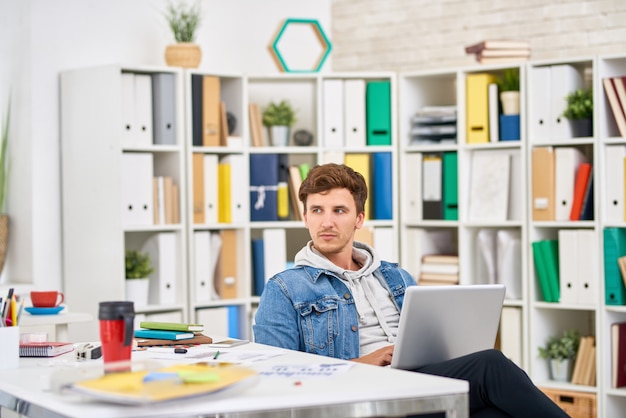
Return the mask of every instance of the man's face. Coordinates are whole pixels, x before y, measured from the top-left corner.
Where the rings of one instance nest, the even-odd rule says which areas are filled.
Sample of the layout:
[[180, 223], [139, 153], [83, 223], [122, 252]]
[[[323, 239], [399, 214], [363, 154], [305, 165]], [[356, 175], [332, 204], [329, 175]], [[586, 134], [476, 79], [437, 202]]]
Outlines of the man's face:
[[364, 220], [364, 213], [357, 213], [356, 206], [352, 194], [346, 188], [336, 188], [322, 194], [309, 194], [306, 203], [307, 210], [304, 216], [305, 224], [313, 241], [315, 248], [327, 257], [346, 252], [352, 253], [352, 244], [355, 230], [361, 228]]

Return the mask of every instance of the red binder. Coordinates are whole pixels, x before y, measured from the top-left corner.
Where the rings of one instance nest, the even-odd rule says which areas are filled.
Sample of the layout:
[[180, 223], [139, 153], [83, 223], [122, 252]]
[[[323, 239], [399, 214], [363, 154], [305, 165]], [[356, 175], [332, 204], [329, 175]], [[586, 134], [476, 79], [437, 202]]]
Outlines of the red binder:
[[574, 191], [572, 205], [569, 218], [570, 220], [575, 221], [580, 220], [587, 184], [590, 178], [591, 168], [591, 163], [581, 163], [576, 174], [576, 177], [574, 185]]

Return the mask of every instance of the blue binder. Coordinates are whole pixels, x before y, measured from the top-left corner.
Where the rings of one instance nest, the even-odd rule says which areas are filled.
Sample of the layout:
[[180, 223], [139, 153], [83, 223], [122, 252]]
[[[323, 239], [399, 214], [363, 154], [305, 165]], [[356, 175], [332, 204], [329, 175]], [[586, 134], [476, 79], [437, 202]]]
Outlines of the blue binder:
[[251, 221], [274, 221], [278, 220], [278, 212], [277, 191], [279, 179], [279, 158], [278, 154], [250, 154], [250, 217]]
[[252, 239], [252, 250], [253, 272], [253, 287], [254, 295], [261, 296], [264, 289], [265, 280], [264, 257], [264, 243], [263, 239]]
[[372, 154], [373, 168], [373, 183], [372, 187], [373, 219], [384, 220], [392, 219], [393, 214], [392, 177], [392, 166], [391, 153], [386, 152]]

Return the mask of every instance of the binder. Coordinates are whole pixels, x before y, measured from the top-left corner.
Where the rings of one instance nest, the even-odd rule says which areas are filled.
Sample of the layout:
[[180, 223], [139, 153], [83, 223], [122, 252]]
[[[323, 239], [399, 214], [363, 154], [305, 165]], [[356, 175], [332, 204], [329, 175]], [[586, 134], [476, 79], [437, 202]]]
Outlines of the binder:
[[121, 129], [120, 142], [122, 147], [131, 147], [137, 145], [136, 133], [137, 129], [136, 125], [134, 90], [135, 79], [133, 73], [121, 73], [121, 101], [120, 105], [122, 126], [120, 127]]
[[585, 256], [578, 252], [579, 248], [578, 243], [578, 230], [562, 229], [558, 231], [559, 249], [560, 288], [560, 302], [567, 303], [577, 304], [579, 299], [578, 295], [579, 285], [579, 266], [578, 259]]
[[202, 107], [203, 135], [203, 146], [220, 146], [220, 81], [219, 77], [204, 75], [202, 85], [202, 98], [203, 96]]
[[390, 82], [386, 80], [378, 80], [376, 81], [368, 81], [366, 85], [366, 113], [367, 145], [391, 145], [391, 95]]
[[[372, 191], [372, 185], [370, 169], [370, 154], [364, 153], [355, 153], [353, 154], [346, 154], [344, 163], [360, 174], [362, 174], [369, 190]], [[371, 203], [372, 199], [369, 195], [365, 203], [365, 220], [372, 219]]]
[[355, 230], [354, 240], [368, 245], [375, 248], [374, 245], [374, 227], [366, 227], [362, 226], [361, 228]]
[[443, 167], [443, 220], [458, 220], [458, 165], [457, 152], [444, 152], [442, 161]]
[[224, 306], [222, 307], [213, 307], [205, 309], [201, 309], [197, 310], [197, 322], [205, 324], [205, 334], [212, 335], [226, 336], [230, 338], [240, 338], [239, 323], [239, 314], [237, 306]]
[[253, 294], [260, 297], [264, 289], [265, 282], [264, 251], [264, 243], [263, 239], [258, 238], [256, 239], [252, 239], [251, 244], [252, 258], [253, 266], [252, 264], [253, 278]]
[[530, 115], [529, 120], [530, 124], [529, 128], [538, 142], [544, 142], [550, 140], [551, 130], [550, 126], [551, 122], [550, 100], [546, 98], [546, 92], [550, 92], [551, 66], [544, 66], [542, 67], [532, 67], [530, 71], [531, 81], [529, 84], [531, 101], [530, 99], [529, 113]]
[[192, 146], [203, 146], [203, 74], [191, 74], [192, 113]]
[[520, 152], [510, 152], [510, 171], [508, 211], [507, 219], [513, 221], [521, 221], [525, 218], [527, 204], [525, 198], [524, 182], [522, 181], [522, 177], [526, 171], [522, 166], [522, 161]]
[[154, 235], [149, 238], [144, 245], [142, 251], [149, 254], [151, 259], [154, 270], [149, 277], [149, 295], [148, 299], [150, 304], [161, 305], [169, 305], [177, 303], [177, 277], [179, 276], [178, 265], [179, 252], [177, 249], [177, 238], [175, 232], [162, 232]]
[[278, 172], [277, 197], [278, 205], [277, 209], [278, 213], [278, 218], [281, 220], [285, 220], [289, 218], [290, 211], [289, 208], [289, 185], [288, 187], [289, 179], [289, 154], [278, 154]]
[[551, 117], [550, 128], [550, 139], [569, 139], [573, 137], [573, 133], [570, 122], [562, 115], [567, 106], [566, 96], [577, 89], [583, 87], [584, 83], [581, 75], [575, 67], [566, 63], [565, 65], [555, 65], [551, 66], [549, 97]]
[[204, 198], [204, 223], [209, 224], [214, 224], [218, 222], [218, 193], [219, 187], [218, 183], [219, 169], [219, 157], [215, 154], [203, 154], [203, 174], [204, 178], [203, 182], [204, 186], [203, 190]]
[[405, 179], [412, 179], [411, 182], [407, 182], [403, 192], [404, 212], [408, 221], [417, 221], [422, 219], [422, 153], [410, 153], [405, 155], [404, 173]]
[[611, 323], [611, 386], [614, 388], [620, 388], [626, 386], [626, 322]]
[[218, 267], [219, 274], [216, 277], [216, 289], [218, 294], [221, 299], [232, 299], [238, 297], [239, 287], [238, 262], [237, 257], [239, 253], [237, 243], [237, 230], [223, 230], [221, 233], [221, 244]]
[[135, 135], [136, 141], [135, 146], [150, 146], [153, 142], [153, 114], [152, 79], [150, 75], [144, 74], [135, 74], [134, 92], [136, 127]]
[[[248, 181], [247, 174], [245, 169], [246, 162], [243, 154], [231, 154], [222, 158], [222, 163], [229, 165], [230, 169], [230, 186], [231, 222], [237, 224], [245, 223], [248, 219], [248, 215], [246, 202], [248, 198], [248, 191], [247, 193]], [[218, 195], [219, 198], [219, 190]]]
[[217, 298], [214, 286], [214, 280], [215, 264], [218, 258], [215, 255], [213, 246], [214, 242], [211, 231], [195, 231], [193, 234], [193, 266], [194, 288], [194, 297], [196, 303], [206, 302]]
[[578, 257], [577, 261], [578, 267], [578, 279], [577, 283], [578, 287], [578, 302], [581, 304], [593, 305], [597, 302], [597, 298], [599, 286], [599, 279], [597, 275], [597, 264], [598, 260], [597, 255], [597, 240], [595, 230], [582, 229], [577, 231], [578, 237]]
[[396, 246], [394, 243], [394, 232], [392, 228], [378, 227], [373, 228], [373, 246], [379, 254], [381, 260], [397, 263], [398, 262], [398, 258], [395, 250]]
[[154, 134], [153, 143], [161, 145], [176, 145], [176, 130], [177, 126], [176, 119], [176, 81], [174, 73], [156, 73], [152, 75], [153, 118], [153, 128]]
[[570, 219], [574, 194], [574, 185], [576, 176], [579, 168], [582, 163], [587, 161], [586, 157], [579, 149], [572, 147], [557, 147], [554, 154], [555, 160], [555, 220], [560, 221], [566, 221]]
[[546, 262], [548, 283], [550, 287], [553, 298], [552, 302], [559, 302], [560, 298], [560, 289], [559, 285], [560, 281], [560, 276], [558, 258], [558, 252], [559, 244], [558, 240], [545, 240], [541, 242], [544, 259]]
[[193, 220], [194, 224], [205, 224], [205, 190], [204, 159], [204, 154], [200, 153], [192, 153], [192, 177], [193, 185], [192, 183], [193, 199]]
[[389, 220], [393, 218], [393, 183], [392, 179], [393, 175], [392, 156], [390, 152], [385, 152], [381, 153], [372, 153], [373, 166], [372, 175], [373, 173], [371, 194], [372, 196], [373, 213], [372, 218], [379, 220]]
[[231, 200], [231, 164], [223, 157], [218, 164], [218, 223], [232, 223]]
[[581, 219], [583, 208], [583, 204], [588, 187], [588, 184], [591, 180], [591, 163], [581, 163], [577, 172], [574, 184], [574, 189], [572, 202], [572, 206], [570, 211], [569, 220], [576, 221]]
[[490, 83], [488, 86], [488, 106], [489, 114], [488, 112], [489, 128], [489, 141], [493, 143], [494, 142], [498, 142], [500, 140], [499, 133], [499, 100], [498, 87], [497, 83]]
[[606, 305], [622, 305], [626, 304], [626, 291], [617, 260], [621, 256], [626, 255], [626, 229], [620, 228], [605, 228], [603, 232], [604, 246], [604, 268], [605, 290], [605, 301]]
[[532, 219], [535, 221], [551, 221], [555, 219], [555, 165], [554, 152], [552, 147], [538, 147], [532, 149], [532, 205], [533, 215]]
[[122, 221], [125, 226], [138, 225], [150, 225], [154, 224], [154, 210], [153, 206], [154, 202], [153, 189], [153, 161], [152, 154], [148, 153], [123, 153], [121, 160], [121, 188], [122, 194], [121, 199]]
[[430, 219], [435, 220], [443, 218], [443, 198], [442, 183], [443, 179], [442, 154], [424, 154], [422, 162], [422, 213], [425, 220]]
[[265, 283], [273, 276], [285, 270], [287, 265], [286, 229], [280, 228], [265, 228], [262, 233], [264, 247], [263, 252]]
[[326, 147], [330, 149], [341, 149], [344, 145], [344, 117], [343, 112], [344, 108], [343, 83], [342, 79], [325, 79], [323, 82], [323, 136]]
[[500, 349], [504, 355], [520, 367], [522, 366], [522, 312], [519, 307], [507, 306], [502, 307], [500, 331]]
[[474, 74], [468, 74], [466, 78], [466, 116], [467, 120], [466, 133], [467, 144], [487, 143], [490, 141], [489, 124], [489, 116], [488, 87], [490, 83], [496, 83], [496, 78], [494, 75], [485, 73], [478, 73]]
[[278, 200], [277, 195], [279, 179], [279, 159], [278, 154], [250, 154], [250, 173], [249, 177], [250, 203], [250, 221], [274, 221], [278, 220]]
[[476, 267], [476, 277], [479, 277], [481, 281], [486, 281], [486, 283], [493, 284], [497, 283], [497, 261], [498, 257], [497, 252], [497, 229], [484, 228], [479, 230], [476, 236], [476, 246], [478, 254], [476, 258], [477, 262]]
[[626, 206], [624, 205], [625, 187], [625, 176], [624, 163], [626, 155], [626, 146], [618, 144], [607, 144], [605, 147], [605, 180], [606, 194], [604, 203], [606, 218], [606, 222], [621, 222], [625, 220], [624, 214]]
[[346, 148], [358, 148], [366, 146], [366, 131], [365, 98], [366, 84], [364, 79], [348, 79], [343, 81], [344, 93], [344, 127], [345, 131], [344, 135]]
[[519, 230], [505, 229], [497, 231], [496, 242], [496, 252], [497, 256], [496, 275], [497, 283], [506, 285], [506, 299], [522, 299], [522, 258], [521, 235]]
[[174, 207], [173, 188], [174, 184], [173, 182], [173, 178], [169, 176], [162, 177], [163, 181], [164, 211], [164, 218], [165, 224], [174, 224]]
[[591, 170], [584, 195], [582, 207], [581, 209], [580, 220], [594, 220], [594, 175], [593, 170]]
[[511, 156], [507, 153], [501, 153], [476, 151], [472, 153], [471, 161], [469, 213], [469, 219], [473, 221], [506, 221], [508, 215], [510, 164]]
[[558, 302], [558, 297], [554, 292], [555, 288], [551, 284], [550, 272], [548, 256], [546, 249], [545, 241], [536, 241], [531, 243], [531, 247], [533, 255], [533, 259], [537, 281], [543, 301], [548, 302]]

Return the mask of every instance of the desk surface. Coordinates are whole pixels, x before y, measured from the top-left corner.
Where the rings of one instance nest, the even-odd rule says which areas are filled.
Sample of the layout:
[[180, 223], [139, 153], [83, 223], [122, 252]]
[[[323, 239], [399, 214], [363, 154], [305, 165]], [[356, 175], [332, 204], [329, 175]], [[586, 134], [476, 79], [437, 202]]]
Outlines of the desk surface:
[[[403, 416], [413, 413], [435, 411], [447, 411], [449, 416], [468, 417], [468, 383], [464, 381], [355, 363], [348, 371], [331, 377], [297, 378], [270, 378], [262, 377], [246, 387], [229, 393], [215, 394], [191, 400], [163, 403], [158, 406], [129, 406], [110, 404], [53, 393], [50, 389], [50, 375], [61, 366], [82, 367], [88, 364], [92, 366], [99, 361], [76, 364], [72, 353], [60, 357], [49, 359], [20, 358], [20, 368], [11, 370], [2, 370], [0, 382], [0, 406], [33, 418], [80, 417], [189, 417], [208, 416], [231, 417], [253, 416], [257, 417], [370, 416]], [[282, 355], [247, 366], [261, 371], [272, 365], [307, 365], [328, 363], [328, 358], [299, 352], [285, 351]], [[272, 347], [251, 343], [227, 350], [272, 350]], [[133, 361], [146, 357], [146, 352], [133, 352]], [[171, 365], [174, 360], [160, 360]]]

